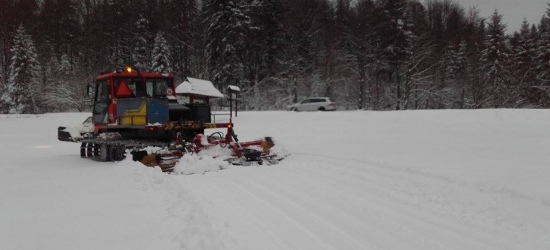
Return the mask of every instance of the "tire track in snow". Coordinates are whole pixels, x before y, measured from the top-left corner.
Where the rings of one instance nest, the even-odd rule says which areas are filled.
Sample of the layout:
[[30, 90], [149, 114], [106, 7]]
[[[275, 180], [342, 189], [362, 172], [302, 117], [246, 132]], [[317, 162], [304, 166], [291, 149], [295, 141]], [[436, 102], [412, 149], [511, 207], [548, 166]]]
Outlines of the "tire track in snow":
[[[376, 238], [370, 235], [371, 239], [382, 238], [386, 240], [380, 241], [375, 240], [365, 245], [363, 234], [358, 234], [360, 228], [352, 230], [353, 235], [345, 231], [348, 220], [344, 223], [340, 223], [341, 216], [338, 211], [328, 210], [331, 214], [337, 216], [327, 216], [327, 211], [312, 211], [313, 206], [303, 206], [300, 201], [300, 195], [295, 199], [285, 198], [285, 194], [265, 185], [265, 179], [255, 181], [251, 175], [251, 171], [269, 171], [270, 167], [263, 167], [259, 168], [238, 168], [239, 174], [222, 176], [218, 173], [182, 181], [198, 190], [195, 194], [204, 197], [213, 197], [202, 202], [209, 214], [220, 214], [219, 206], [227, 207], [221, 210], [228, 210], [220, 220], [225, 221], [220, 224], [230, 224], [226, 228], [238, 242], [245, 242], [250, 245], [249, 249], [368, 249], [396, 249], [396, 247], [384, 247], [390, 242], [394, 241], [392, 235], [388, 235], [378, 230], [369, 232], [369, 234], [377, 234]], [[322, 206], [325, 205], [314, 200], [313, 205]], [[277, 184], [283, 186], [295, 186], [291, 182], [285, 181], [290, 185]], [[265, 233], [258, 235], [257, 231], [265, 229]], [[223, 196], [215, 195], [221, 192], [225, 192]], [[248, 214], [242, 215], [239, 211], [243, 211]], [[268, 245], [260, 247], [262, 243]], [[213, 210], [212, 207], [219, 207]]]
[[[171, 176], [180, 184], [173, 189], [189, 192], [181, 197], [192, 204], [174, 203], [176, 208], [193, 206], [192, 210], [183, 211], [187, 216], [198, 215], [195, 219], [188, 217], [179, 220], [188, 224], [178, 240], [183, 242], [195, 239], [195, 243], [181, 245], [198, 249], [401, 249], [405, 244], [413, 249], [542, 249], [548, 227], [543, 224], [539, 227], [521, 217], [516, 219], [525, 225], [514, 225], [507, 211], [499, 206], [502, 201], [492, 196], [507, 197], [499, 192], [481, 192], [477, 186], [446, 177], [378, 164], [352, 159], [342, 159], [311, 154], [295, 154], [278, 165], [254, 167], [235, 167], [222, 171], [199, 176]], [[505, 230], [511, 227], [519, 227], [523, 230], [535, 233], [532, 238], [520, 238], [511, 233], [518, 230]], [[424, 238], [432, 234], [435, 238]], [[216, 243], [205, 243], [205, 239]], [[342, 206], [343, 201], [349, 206]]]
[[187, 189], [181, 186], [177, 179], [177, 176], [167, 174], [160, 171], [160, 169], [153, 169], [145, 167], [139, 163], [128, 161], [123, 161], [117, 164], [125, 169], [121, 171], [133, 172], [134, 179], [141, 187], [143, 191], [155, 196], [160, 196], [164, 201], [165, 211], [157, 211], [163, 215], [169, 226], [173, 228], [173, 234], [164, 236], [169, 240], [176, 243], [179, 247], [178, 249], [201, 249], [208, 250], [222, 249], [224, 244], [222, 234], [211, 225], [207, 215], [201, 209], [199, 204]]
[[301, 155], [330, 160], [336, 164], [335, 160], [344, 162], [355, 163], [347, 166], [353, 166], [360, 163], [362, 167], [369, 167], [372, 171], [381, 170], [376, 172], [381, 174], [389, 172], [391, 170], [397, 173], [401, 173], [409, 175], [419, 176], [431, 179], [438, 180], [471, 189], [478, 189], [484, 192], [489, 192], [509, 196], [510, 198], [523, 200], [527, 202], [534, 202], [550, 208], [550, 201], [542, 197], [537, 197], [516, 191], [504, 188], [498, 188], [491, 186], [478, 183], [474, 184], [458, 179], [447, 176], [411, 169], [404, 167], [399, 167], [391, 164], [372, 161], [365, 161], [367, 160], [330, 156], [330, 157], [318, 154], [306, 153], [293, 153], [293, 155]]
[[[313, 213], [304, 206], [295, 200], [278, 192], [272, 191], [275, 190], [266, 186], [263, 182], [255, 181], [252, 179], [240, 177], [240, 182], [233, 182], [240, 187], [240, 189], [272, 209], [283, 218], [289, 221], [316, 242], [324, 249], [360, 249], [364, 247], [358, 239], [348, 234], [339, 227], [320, 216]], [[325, 229], [324, 231], [330, 231], [331, 234], [322, 236], [319, 232], [315, 232], [311, 230], [311, 226], [303, 226], [307, 224], [313, 224], [317, 227], [321, 227]], [[338, 238], [347, 240], [336, 244], [325, 243], [329, 240], [327, 236], [333, 236], [335, 234], [340, 236]], [[255, 192], [251, 192], [248, 187], [255, 187]]]
[[[218, 203], [236, 207], [219, 219], [234, 226], [233, 236], [246, 244], [253, 245], [248, 249], [259, 249], [259, 242], [248, 241], [252, 238], [261, 239], [268, 246], [261, 249], [318, 249], [322, 247], [326, 249], [402, 249], [405, 245], [414, 249], [511, 249], [506, 247], [496, 247], [483, 239], [479, 240], [474, 235], [466, 237], [460, 234], [468, 230], [446, 224], [442, 225], [441, 221], [431, 222], [422, 217], [412, 215], [394, 208], [398, 204], [384, 197], [374, 196], [363, 197], [362, 199], [372, 200], [373, 204], [368, 204], [364, 213], [356, 211], [352, 208], [348, 211], [338, 211], [342, 204], [331, 204], [319, 193], [300, 190], [299, 182], [307, 182], [308, 172], [292, 174], [292, 168], [270, 168], [262, 167], [258, 168], [239, 169], [239, 173], [235, 174], [232, 169], [231, 173], [218, 173], [206, 176], [200, 180], [193, 178], [189, 185], [199, 189], [197, 195], [213, 197], [207, 202]], [[341, 201], [350, 201], [352, 207], [365, 201], [353, 202], [353, 199], [360, 199], [361, 195], [352, 187], [346, 190], [348, 183], [334, 187], [345, 192], [329, 193], [331, 199], [340, 195], [346, 196]], [[330, 182], [323, 186], [318, 182], [326, 180], [311, 175], [311, 184], [316, 185], [324, 192], [330, 189]], [[441, 239], [418, 238], [416, 232], [420, 228]], [[307, 229], [308, 234], [297, 239], [295, 235], [304, 230], [296, 230], [296, 222], [300, 229]], [[237, 212], [242, 209], [249, 214], [248, 220], [244, 222], [245, 216]], [[330, 228], [311, 217], [327, 220]], [[257, 229], [266, 229], [267, 236], [257, 234]], [[301, 201], [310, 195], [313, 197], [309, 203]], [[275, 197], [264, 191], [271, 189], [276, 193]], [[339, 226], [344, 233], [335, 232], [335, 225]], [[216, 192], [226, 192], [223, 197], [215, 196]], [[289, 194], [289, 189], [296, 189], [295, 195]], [[357, 239], [358, 243], [350, 243], [350, 239]], [[259, 175], [253, 171], [261, 171], [263, 175]], [[452, 247], [447, 246], [448, 242], [452, 242]], [[322, 245], [318, 239], [324, 239]], [[205, 187], [212, 190], [205, 192]], [[278, 200], [277, 196], [286, 198]], [[215, 212], [211, 207], [209, 213]], [[295, 164], [291, 167], [301, 167]], [[299, 204], [300, 210], [294, 204]], [[287, 223], [290, 218], [293, 223]], [[287, 204], [284, 200], [292, 201]]]
[[[350, 181], [349, 175], [342, 179], [337, 173], [325, 172], [324, 181], [329, 186], [348, 181], [347, 186], [339, 186], [338, 189], [343, 190], [344, 195], [350, 196], [345, 200], [352, 201], [358, 199], [364, 199], [366, 202], [371, 201], [375, 204], [384, 204], [380, 206], [370, 205], [366, 208], [384, 216], [381, 223], [390, 225], [390, 227], [385, 227], [383, 232], [390, 232], [395, 231], [396, 235], [400, 235], [400, 240], [407, 241], [408, 246], [420, 245], [414, 249], [427, 249], [431, 248], [436, 249], [446, 248], [451, 249], [515, 249], [509, 247], [507, 243], [500, 243], [487, 235], [483, 237], [470, 233], [472, 226], [455, 225], [455, 221], [448, 221], [447, 218], [434, 218], [431, 213], [426, 213], [423, 208], [413, 207], [414, 209], [409, 208], [409, 204], [403, 199], [388, 191], [389, 189], [380, 182], [366, 181], [362, 175], [355, 173], [352, 174], [360, 181]], [[438, 240], [428, 239], [417, 239], [418, 234], [418, 230], [430, 232], [428, 235], [433, 235]], [[325, 166], [331, 165], [331, 161], [324, 161], [318, 165]], [[311, 162], [304, 163], [305, 168], [312, 164]], [[385, 240], [385, 245], [392, 241]], [[449, 242], [454, 242], [450, 248]], [[377, 234], [377, 238], [384, 238]], [[357, 214], [357, 212], [351, 212], [351, 214]], [[377, 180], [374, 176], [372, 180]], [[317, 175], [316, 178], [322, 178]], [[369, 223], [368, 220], [363, 223]], [[345, 173], [349, 173], [346, 169]], [[396, 249], [391, 247], [388, 249]], [[399, 231], [395, 230], [397, 227]]]
[[[309, 238], [308, 242], [314, 242], [315, 246], [314, 249], [334, 249], [328, 244], [320, 237], [313, 232], [301, 222], [299, 220], [295, 214], [293, 215], [293, 210], [286, 210], [281, 208], [281, 204], [274, 204], [273, 197], [275, 194], [274, 192], [270, 192], [264, 187], [248, 180], [241, 178], [239, 182], [232, 182], [235, 186], [254, 200], [262, 204], [262, 206], [274, 213], [281, 219], [286, 221], [295, 228], [308, 238]], [[250, 191], [251, 186], [254, 188], [255, 192]], [[283, 200], [288, 203], [293, 203], [288, 200]], [[252, 184], [254, 185], [245, 185], [242, 183]], [[269, 221], [263, 223], [269, 224]], [[259, 194], [258, 191], [263, 191]]]
[[[513, 245], [535, 249], [541, 249], [550, 245], [550, 228], [543, 218], [550, 218], [550, 213], [545, 204], [531, 197], [511, 195], [507, 192], [481, 184], [472, 184], [445, 176], [437, 175], [379, 163], [372, 163], [361, 160], [311, 154], [293, 153], [295, 160], [310, 162], [319, 162], [319, 167], [334, 173], [326, 179], [332, 179], [336, 176], [345, 174], [343, 180], [352, 178], [359, 182], [368, 182], [371, 189], [377, 192], [382, 196], [390, 197], [396, 201], [421, 210], [428, 210], [440, 217], [449, 217], [461, 223], [478, 228], [482, 228], [488, 237], [496, 238], [493, 235], [498, 235], [503, 238], [515, 239], [508, 241]], [[519, 230], [527, 232], [521, 239], [515, 232]], [[346, 167], [345, 171], [337, 171], [342, 167]]]
[[[440, 248], [446, 247], [438, 242], [427, 239], [418, 239], [414, 231], [406, 231], [401, 224], [414, 224], [419, 225], [427, 230], [431, 230], [433, 234], [450, 240], [442, 242], [455, 242], [456, 249], [491, 249], [491, 245], [481, 241], [477, 243], [478, 248], [472, 247], [471, 242], [464, 242], [464, 237], [456, 237], [462, 232], [453, 227], [447, 226], [445, 231], [441, 231], [441, 224], [432, 223], [422, 218], [405, 213], [401, 211], [390, 209], [386, 202], [378, 197], [364, 197], [353, 188], [348, 190], [344, 189], [335, 182], [330, 180], [323, 180], [328, 188], [332, 186], [339, 190], [347, 190], [335, 194], [342, 197], [341, 201], [331, 205], [324, 200], [315, 199], [312, 203], [304, 202], [302, 198], [307, 195], [302, 194], [294, 195], [288, 190], [281, 190], [281, 186], [293, 186], [292, 184], [279, 186], [274, 182], [272, 187], [279, 187], [276, 192], [268, 186], [267, 179], [257, 180], [240, 177], [239, 185], [254, 188], [257, 198], [264, 200], [284, 213], [285, 218], [291, 218], [308, 228], [312, 232], [321, 236], [332, 247], [329, 249], [400, 249], [403, 245], [400, 241], [407, 241], [407, 247], [414, 249], [424, 249], [428, 246]], [[345, 211], [338, 211], [342, 206], [342, 202], [349, 202], [351, 206], [363, 203], [368, 199], [373, 199], [375, 204], [369, 204], [365, 209], [370, 210], [371, 214], [367, 216], [356, 216], [363, 214], [350, 210], [349, 216]], [[391, 220], [379, 220], [380, 216], [387, 217], [392, 216]], [[303, 182], [303, 172], [290, 179], [297, 177]], [[406, 237], [401, 239], [395, 243], [399, 234]], [[328, 207], [324, 209], [315, 209], [316, 206]], [[319, 197], [319, 192], [311, 196]], [[311, 230], [320, 227], [324, 230]], [[294, 174], [288, 171], [284, 175]], [[470, 241], [476, 238], [469, 236]], [[368, 224], [375, 224], [374, 228]], [[360, 199], [364, 201], [353, 202]], [[259, 188], [263, 192], [257, 192]]]
[[[199, 177], [193, 176], [187, 176], [181, 181], [195, 188], [195, 194], [201, 197], [203, 201], [203, 208], [213, 217], [218, 216], [218, 227], [222, 228], [238, 242], [242, 242], [244, 246], [237, 248], [232, 248], [228, 245], [226, 249], [302, 249], [300, 248], [293, 248], [293, 243], [301, 241], [310, 243], [310, 245], [315, 245], [315, 249], [327, 249], [326, 247], [318, 243], [318, 239], [312, 238], [307, 238], [302, 235], [298, 236], [299, 240], [288, 235], [288, 230], [296, 229], [300, 232], [308, 233], [292, 221], [276, 221], [277, 225], [273, 225], [273, 217], [279, 217], [280, 213], [272, 206], [254, 195], [249, 189], [255, 187], [244, 187], [237, 182], [213, 174]], [[287, 231], [280, 231], [281, 223]]]

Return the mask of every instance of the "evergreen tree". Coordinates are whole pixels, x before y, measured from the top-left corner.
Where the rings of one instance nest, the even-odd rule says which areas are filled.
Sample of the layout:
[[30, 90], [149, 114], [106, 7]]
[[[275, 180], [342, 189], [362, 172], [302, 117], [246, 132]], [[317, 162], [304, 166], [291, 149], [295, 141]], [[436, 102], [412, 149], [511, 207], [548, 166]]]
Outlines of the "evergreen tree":
[[465, 106], [465, 102], [467, 87], [468, 78], [467, 65], [467, 43], [463, 39], [457, 47], [450, 47], [448, 53], [448, 59], [446, 65], [446, 78], [449, 85], [448, 91], [450, 92], [448, 97], [450, 102], [448, 105], [451, 107], [457, 107], [462, 108]]
[[128, 40], [125, 38], [116, 39], [118, 40], [114, 42], [113, 52], [112, 56], [111, 61], [114, 62], [114, 67], [117, 69], [121, 69], [125, 67], [126, 66], [131, 65], [132, 59], [132, 53], [131, 49], [128, 44]]
[[350, 33], [347, 27], [347, 19], [350, 14], [349, 0], [340, 0], [331, 5], [330, 1], [321, 1], [318, 8], [319, 12], [318, 31], [316, 37], [316, 45], [318, 52], [317, 64], [315, 66], [319, 80], [318, 85], [313, 89], [315, 94], [330, 97], [335, 97], [339, 85], [343, 85], [348, 82], [349, 68], [347, 64], [346, 56], [347, 52], [344, 47], [346, 42], [346, 35]]
[[413, 108], [417, 109], [422, 105], [427, 105], [427, 102], [430, 98], [429, 92], [420, 91], [430, 85], [431, 72], [438, 65], [432, 61], [435, 45], [428, 35], [427, 22], [424, 17], [426, 16], [426, 8], [420, 3], [415, 1], [411, 1], [407, 3], [405, 15], [405, 21], [408, 38], [407, 40], [410, 44], [410, 53], [407, 60], [404, 65], [404, 78], [403, 83], [404, 87], [402, 96], [403, 102], [403, 109], [408, 109]]
[[276, 75], [275, 69], [280, 55], [280, 51], [283, 40], [282, 26], [283, 0], [273, 0], [271, 1], [250, 1], [250, 5], [246, 8], [250, 16], [250, 27], [245, 27], [246, 35], [246, 39], [243, 45], [241, 54], [243, 65], [243, 79], [241, 85], [241, 92], [245, 101], [241, 103], [246, 107], [257, 109], [266, 108], [281, 100], [268, 93], [269, 92], [279, 91], [277, 83], [273, 81], [273, 76]]
[[512, 50], [512, 72], [511, 76], [512, 82], [515, 87], [514, 91], [516, 102], [516, 106], [530, 105], [532, 98], [533, 88], [536, 83], [536, 53], [535, 55], [536, 47], [536, 37], [533, 35], [538, 32], [532, 33], [532, 30], [526, 20], [524, 20], [521, 27], [520, 31], [515, 33], [511, 40]]
[[43, 49], [42, 55], [40, 56], [40, 60], [42, 68], [42, 74], [41, 72], [43, 85], [47, 88], [49, 86], [55, 85], [57, 82], [58, 74], [57, 70], [59, 67], [59, 61], [56, 55], [52, 52], [54, 48], [50, 48], [48, 52], [47, 50], [49, 49]]
[[[36, 40], [36, 61], [44, 62], [39, 81], [51, 93], [52, 88], [69, 89], [61, 86], [68, 79], [73, 82], [88, 82], [98, 73], [132, 64], [147, 70], [156, 58], [159, 71], [174, 71], [179, 77], [196, 76], [212, 80], [220, 89], [229, 84], [237, 84], [242, 88], [243, 108], [265, 109], [282, 108], [304, 96], [325, 95], [332, 97], [344, 108], [402, 109], [417, 108], [545, 107], [550, 105], [550, 99], [545, 92], [550, 86], [550, 8], [539, 24], [529, 27], [525, 22], [520, 31], [510, 37], [506, 36], [498, 13], [485, 20], [479, 17], [476, 7], [467, 12], [452, 0], [143, 0], [5, 0], [0, 9], [0, 95], [7, 97], [14, 36], [19, 24], [27, 28], [26, 32]], [[163, 33], [165, 40], [153, 56], [156, 33]], [[67, 60], [72, 76], [63, 75], [58, 65]], [[82, 85], [69, 90], [82, 96]], [[80, 104], [65, 104], [56, 106], [76, 109]], [[35, 97], [34, 106], [39, 107], [43, 99]], [[6, 102], [2, 102], [2, 112], [9, 112]], [[53, 103], [46, 110], [53, 110]]]
[[[37, 25], [38, 15], [40, 7], [40, 1], [36, 0], [13, 0], [13, 7], [9, 16], [12, 20], [10, 21], [13, 26], [10, 28], [16, 29], [20, 26], [26, 27], [26, 33], [30, 35], [36, 36], [39, 31], [38, 31], [41, 27]], [[4, 1], [2, 1], [2, 8], [4, 8]]]
[[111, 43], [109, 47], [111, 51], [111, 61], [114, 65], [115, 68], [120, 69], [133, 63], [133, 56], [134, 52], [133, 41], [134, 37], [133, 32], [140, 17], [140, 7], [143, 6], [143, 1], [139, 0], [112, 0], [110, 4], [108, 0], [106, 3], [106, 15], [109, 19], [103, 28], [106, 31], [98, 31], [101, 32], [106, 32], [108, 35], [108, 41]]
[[310, 86], [314, 81], [312, 75], [318, 55], [316, 45], [316, 35], [319, 31], [319, 27], [318, 22], [320, 14], [318, 10], [319, 1], [315, 0], [304, 0], [302, 1], [284, 1], [284, 13], [281, 19], [281, 25], [285, 28], [282, 32], [279, 48], [278, 59], [276, 65], [277, 72], [275, 76], [277, 80], [276, 85], [281, 96], [280, 100], [285, 100], [288, 102], [297, 102], [300, 95], [312, 95]]
[[13, 19], [11, 15], [14, 0], [7, 0], [0, 9], [0, 93], [3, 93], [6, 81], [8, 77], [9, 57], [9, 51], [10, 37], [12, 37], [10, 34], [11, 30], [10, 23]]
[[53, 0], [51, 1], [44, 1], [39, 17], [41, 21], [40, 24], [39, 39], [42, 39], [52, 45], [56, 54], [58, 55], [66, 54], [71, 61], [76, 57], [78, 52], [75, 48], [78, 44], [81, 33], [81, 29], [78, 18], [76, 2], [73, 0]]
[[485, 78], [489, 87], [489, 97], [492, 100], [490, 104], [494, 107], [501, 107], [507, 99], [508, 92], [509, 76], [507, 69], [509, 62], [510, 51], [508, 39], [505, 35], [506, 26], [502, 22], [502, 16], [495, 10], [488, 23], [486, 36], [485, 39], [485, 50], [482, 51], [482, 58], [485, 65]]
[[514, 68], [519, 74], [521, 72], [526, 73], [532, 69], [535, 65], [535, 55], [533, 53], [536, 46], [534, 43], [535, 41], [535, 37], [532, 37], [531, 29], [529, 25], [524, 18], [520, 31], [515, 33], [512, 46], [513, 46], [512, 51], [512, 60]]
[[455, 46], [450, 46], [448, 50], [446, 52], [446, 62], [445, 66], [446, 78], [451, 79], [455, 79], [458, 73], [458, 60], [457, 62], [458, 56], [458, 48], [453, 47]]
[[546, 15], [542, 18], [539, 30], [540, 36], [537, 51], [537, 73], [538, 73], [537, 77], [541, 86], [546, 86], [550, 87], [550, 4], [549, 2]]
[[193, 76], [203, 77], [205, 70], [205, 60], [203, 51], [205, 51], [205, 42], [204, 38], [203, 25], [200, 21], [199, 17], [200, 13], [198, 4], [196, 0], [174, 0], [169, 2], [166, 6], [170, 6], [165, 11], [167, 15], [170, 27], [170, 31], [167, 38], [171, 46], [172, 63], [175, 73], [182, 77]]
[[467, 57], [467, 43], [463, 39], [458, 46], [451, 46], [448, 51], [447, 55], [448, 57], [446, 65], [446, 72], [448, 80], [453, 80], [460, 79], [465, 70], [467, 61], [466, 55]]
[[382, 0], [381, 10], [383, 14], [381, 17], [381, 25], [378, 31], [385, 50], [386, 58], [390, 67], [389, 72], [390, 82], [393, 86], [393, 92], [396, 96], [390, 97], [395, 100], [393, 107], [398, 110], [403, 108], [403, 92], [405, 71], [404, 66], [410, 61], [412, 54], [412, 47], [414, 42], [415, 36], [412, 32], [412, 22], [410, 18], [408, 6], [406, 0]]
[[464, 99], [468, 101], [466, 108], [482, 108], [486, 102], [485, 91], [486, 88], [485, 75], [483, 71], [482, 54], [481, 52], [485, 49], [485, 43], [484, 45], [486, 31], [485, 20], [479, 16], [478, 10], [474, 9], [470, 11], [468, 18], [468, 26], [466, 30], [467, 35], [465, 38], [467, 51], [466, 55], [467, 61], [466, 73], [467, 81], [467, 95]]
[[365, 99], [358, 101], [358, 91], [353, 91], [353, 97], [350, 99], [351, 91], [362, 81], [358, 81], [358, 75], [354, 71], [355, 63], [351, 59], [349, 52], [349, 47], [351, 35], [351, 17], [353, 13], [352, 5], [350, 0], [338, 0], [333, 10], [334, 14], [332, 26], [327, 26], [334, 30], [334, 35], [331, 35], [329, 29], [324, 29], [325, 37], [331, 39], [325, 39], [329, 54], [324, 55], [326, 60], [324, 73], [325, 89], [324, 95], [339, 100], [347, 100], [344, 102], [341, 101], [344, 107], [351, 106], [356, 106], [362, 100], [364, 104]]
[[248, 73], [247, 79], [252, 85], [256, 84], [269, 74], [276, 59], [276, 48], [280, 45], [282, 32], [280, 19], [282, 12], [283, 4], [281, 0], [275, 0], [271, 1], [258, 1], [256, 5], [249, 5], [251, 23], [248, 29], [246, 48], [247, 53], [246, 58], [253, 61], [245, 60]]
[[53, 73], [56, 77], [56, 83], [47, 86], [43, 98], [43, 103], [49, 112], [60, 112], [69, 110], [81, 112], [83, 111], [87, 100], [83, 97], [83, 93], [84, 85], [82, 81], [76, 77], [75, 68], [67, 54], [63, 54], [59, 60], [52, 58], [50, 66], [53, 68]]
[[132, 44], [133, 48], [133, 52], [132, 56], [133, 65], [139, 69], [144, 71], [149, 70], [149, 64], [151, 56], [150, 55], [150, 51], [148, 43], [149, 37], [149, 22], [144, 16], [137, 21], [136, 26], [136, 32], [134, 32], [134, 38]]
[[[373, 0], [360, 0], [354, 7], [350, 16], [349, 31], [346, 36], [347, 38], [346, 47], [350, 56], [349, 60], [353, 62], [353, 70], [357, 75], [357, 85], [354, 89], [358, 96], [357, 101], [357, 109], [363, 109], [367, 103], [368, 93], [370, 92], [374, 96], [372, 104], [373, 108], [377, 110], [380, 97], [379, 84], [373, 84], [380, 82], [376, 80], [376, 72], [385, 67], [380, 63], [381, 53], [376, 53], [381, 51], [378, 36], [373, 32], [375, 24], [374, 22], [377, 12], [375, 8], [375, 4]], [[368, 90], [371, 85], [372, 91]]]
[[0, 86], [7, 84], [9, 76], [9, 67], [11, 63], [12, 55], [10, 51], [12, 47], [12, 41], [17, 29], [21, 25], [27, 27], [26, 32], [36, 38], [36, 34], [40, 27], [37, 25], [38, 21], [37, 16], [39, 8], [38, 0], [2, 0], [0, 6], [0, 68]]
[[457, 57], [456, 68], [457, 77], [455, 77], [459, 80], [460, 88], [460, 96], [459, 109], [466, 107], [466, 93], [468, 90], [468, 86], [467, 84], [469, 75], [468, 74], [468, 70], [469, 68], [467, 50], [468, 52], [468, 46], [465, 40], [462, 40], [459, 46]]
[[13, 40], [13, 46], [10, 51], [12, 55], [11, 62], [9, 69], [9, 76], [5, 90], [1, 98], [3, 105], [3, 113], [19, 114], [24, 113], [35, 113], [40, 111], [39, 108], [38, 97], [41, 92], [41, 88], [40, 75], [41, 67], [37, 59], [36, 49], [32, 40], [22, 25], [20, 25]]
[[170, 73], [173, 71], [171, 65], [169, 58], [170, 58], [170, 50], [162, 32], [158, 32], [155, 39], [155, 44], [152, 51], [152, 57], [151, 70], [155, 72], [166, 73]]
[[239, 0], [209, 0], [205, 2], [205, 21], [207, 25], [206, 34], [208, 58], [208, 66], [211, 79], [218, 88], [223, 89], [228, 85], [239, 85], [244, 78], [244, 62], [243, 55], [248, 33], [251, 28], [250, 8], [249, 1]]

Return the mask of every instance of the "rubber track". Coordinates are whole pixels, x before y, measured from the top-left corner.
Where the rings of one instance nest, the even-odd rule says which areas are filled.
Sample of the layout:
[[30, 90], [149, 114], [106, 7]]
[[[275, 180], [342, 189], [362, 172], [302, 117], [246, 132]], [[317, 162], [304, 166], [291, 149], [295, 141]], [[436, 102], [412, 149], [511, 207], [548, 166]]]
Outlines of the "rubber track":
[[127, 149], [132, 150], [139, 150], [150, 146], [165, 147], [167, 143], [152, 141], [117, 140], [89, 139], [82, 141], [80, 149], [80, 154], [82, 158], [88, 158], [93, 160], [106, 162], [115, 161], [122, 161], [125, 157], [125, 153]]

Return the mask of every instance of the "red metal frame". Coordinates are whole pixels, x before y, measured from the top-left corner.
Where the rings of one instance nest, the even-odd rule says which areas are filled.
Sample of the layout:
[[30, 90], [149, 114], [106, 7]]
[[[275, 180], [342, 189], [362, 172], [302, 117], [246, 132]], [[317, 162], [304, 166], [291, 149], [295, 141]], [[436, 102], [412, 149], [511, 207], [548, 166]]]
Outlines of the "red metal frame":
[[[140, 72], [136, 70], [132, 70], [131, 72], [123, 71], [119, 71], [107, 73], [102, 74], [96, 77], [96, 81], [106, 80], [108, 81], [110, 98], [107, 114], [109, 118], [109, 123], [114, 123], [117, 116], [116, 112], [117, 98], [113, 97], [116, 90], [114, 88], [114, 80], [117, 78], [132, 78], [155, 79], [169, 79], [171, 83], [170, 86], [172, 94], [171, 95], [176, 99], [175, 86], [175, 78], [173, 73], [164, 73]], [[94, 120], [95, 130], [94, 130], [97, 135], [100, 131], [107, 129], [107, 124], [97, 123]], [[94, 100], [96, 97], [94, 95]]]
[[251, 148], [261, 149], [261, 159], [274, 160], [277, 156], [269, 153], [269, 150], [274, 144], [268, 145], [267, 140], [257, 140], [240, 143], [234, 139], [233, 124], [227, 123], [227, 132], [224, 139], [216, 140], [212, 140], [207, 137], [208, 145], [203, 145], [201, 141], [204, 135], [197, 135], [192, 142], [185, 143], [179, 134], [176, 136], [175, 143], [168, 149], [158, 154], [163, 160], [163, 162], [158, 163], [165, 172], [171, 172], [178, 159], [187, 153], [198, 153], [203, 150], [206, 150], [213, 147], [223, 145], [231, 150], [231, 157], [240, 158], [245, 156], [242, 149]]

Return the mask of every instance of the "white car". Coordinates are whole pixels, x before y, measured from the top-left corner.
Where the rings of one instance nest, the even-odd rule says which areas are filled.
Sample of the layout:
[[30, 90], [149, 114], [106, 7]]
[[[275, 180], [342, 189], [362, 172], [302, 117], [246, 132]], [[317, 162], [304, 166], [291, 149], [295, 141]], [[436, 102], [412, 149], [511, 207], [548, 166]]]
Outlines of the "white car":
[[78, 125], [74, 127], [66, 127], [62, 126], [58, 127], [58, 140], [63, 141], [77, 142], [90, 137], [93, 135], [94, 129], [94, 125], [92, 121], [92, 117], [90, 115], [83, 123]]
[[289, 106], [287, 110], [294, 111], [335, 111], [336, 109], [336, 103], [333, 101], [328, 97], [313, 97], [302, 100], [301, 102]]
[[81, 124], [80, 124], [76, 127], [79, 133], [82, 134], [93, 133], [95, 128], [95, 127], [92, 121], [92, 116], [90, 116]]

